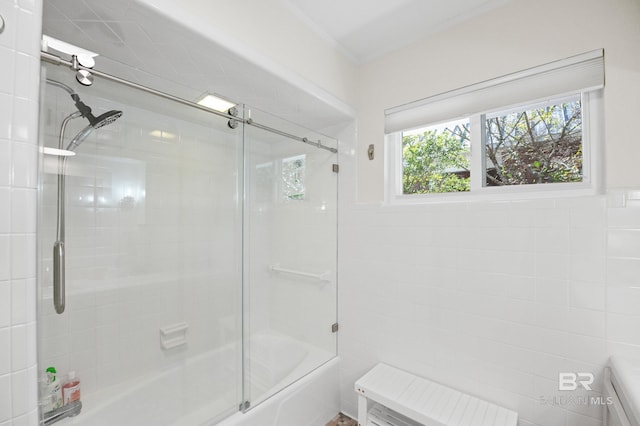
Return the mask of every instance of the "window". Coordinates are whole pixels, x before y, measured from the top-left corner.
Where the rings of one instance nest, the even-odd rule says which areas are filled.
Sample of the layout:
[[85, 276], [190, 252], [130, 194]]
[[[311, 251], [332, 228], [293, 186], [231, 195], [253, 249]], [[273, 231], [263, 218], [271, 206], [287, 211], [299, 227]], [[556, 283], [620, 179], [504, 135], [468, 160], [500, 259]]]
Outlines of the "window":
[[469, 120], [464, 119], [403, 133], [402, 138], [402, 182], [404, 194], [439, 193], [466, 191], [470, 191], [470, 155]]
[[306, 155], [302, 155], [286, 158], [282, 160], [282, 196], [284, 201], [297, 200], [304, 200], [305, 196], [305, 171]]
[[500, 194], [518, 192], [526, 194], [551, 190], [594, 191], [597, 169], [593, 162], [594, 140], [601, 140], [598, 123], [604, 81], [603, 51], [599, 50], [439, 95], [386, 111], [385, 125], [387, 134], [388, 176], [388, 200], [400, 200], [422, 194], [432, 197], [436, 194], [450, 193]]
[[575, 97], [538, 106], [528, 106], [511, 111], [492, 114], [484, 117], [486, 131], [484, 140], [485, 172], [484, 186], [502, 186], [551, 183], [583, 182], [582, 108], [580, 97]]

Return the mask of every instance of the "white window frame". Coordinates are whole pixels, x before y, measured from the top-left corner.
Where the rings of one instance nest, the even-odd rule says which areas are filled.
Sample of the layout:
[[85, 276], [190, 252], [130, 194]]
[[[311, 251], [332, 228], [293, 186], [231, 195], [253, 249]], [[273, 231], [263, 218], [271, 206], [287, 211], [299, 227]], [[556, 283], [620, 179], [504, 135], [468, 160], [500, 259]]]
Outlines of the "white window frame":
[[[385, 135], [385, 201], [389, 204], [412, 204], [442, 202], [464, 202], [472, 200], [502, 200], [569, 197], [595, 195], [602, 190], [602, 156], [604, 135], [602, 123], [604, 118], [603, 109], [603, 88], [589, 87], [583, 91], [570, 90], [540, 99], [530, 99], [510, 105], [495, 106], [488, 110], [454, 116], [435, 122], [428, 122], [400, 130], [397, 121], [390, 126], [395, 130]], [[486, 116], [493, 116], [497, 113], [534, 108], [538, 104], [562, 100], [579, 94], [581, 98], [582, 110], [583, 182], [571, 182], [498, 186], [488, 187], [484, 185], [485, 175], [485, 155], [484, 138]], [[402, 133], [467, 117], [470, 122], [471, 150], [471, 172], [470, 191], [460, 192], [419, 194], [403, 194], [402, 181], [403, 172], [402, 143]], [[410, 118], [407, 122], [417, 122], [421, 108], [429, 116], [429, 99], [446, 100], [450, 97], [455, 97], [459, 92], [468, 93], [477, 90], [476, 85], [416, 102], [416, 109], [412, 111], [411, 104], [390, 110], [392, 114], [407, 111]], [[491, 81], [478, 84], [481, 91], [491, 93]], [[522, 72], [528, 76], [536, 76], [535, 69]], [[493, 81], [501, 85], [508, 76]], [[550, 64], [538, 68], [547, 71]], [[571, 58], [562, 62], [571, 62]]]

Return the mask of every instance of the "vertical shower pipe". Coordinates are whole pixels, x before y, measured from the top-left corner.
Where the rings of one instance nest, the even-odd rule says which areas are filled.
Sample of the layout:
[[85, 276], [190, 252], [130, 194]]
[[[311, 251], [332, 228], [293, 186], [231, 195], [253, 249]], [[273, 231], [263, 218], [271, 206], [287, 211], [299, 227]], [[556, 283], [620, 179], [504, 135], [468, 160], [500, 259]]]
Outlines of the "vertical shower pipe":
[[[56, 240], [53, 247], [53, 295], [55, 311], [59, 314], [63, 313], [65, 309], [65, 248], [64, 244], [65, 240], [65, 204], [66, 200], [65, 189], [65, 174], [66, 156], [58, 156], [57, 196], [57, 212], [56, 235]], [[81, 112], [77, 111], [64, 118], [59, 135], [58, 149], [64, 150], [64, 136], [67, 124], [71, 120], [81, 116]]]

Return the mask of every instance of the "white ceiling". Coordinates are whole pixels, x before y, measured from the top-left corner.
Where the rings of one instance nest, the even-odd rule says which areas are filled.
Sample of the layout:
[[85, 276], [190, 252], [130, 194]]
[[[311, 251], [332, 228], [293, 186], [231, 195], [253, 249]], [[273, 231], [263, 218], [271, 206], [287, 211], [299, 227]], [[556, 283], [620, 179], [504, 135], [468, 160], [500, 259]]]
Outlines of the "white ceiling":
[[398, 49], [425, 38], [438, 31], [499, 6], [512, 0], [394, 0], [390, 1], [372, 0], [283, 0], [307, 22], [310, 27], [325, 37], [333, 41], [356, 62], [362, 63]]
[[316, 97], [301, 90], [279, 76], [268, 73], [257, 65], [239, 57], [224, 47], [157, 12], [134, 1], [125, 0], [45, 0], [43, 15], [43, 33], [100, 54], [96, 60], [96, 69], [185, 99], [194, 101], [205, 92], [215, 93], [231, 100], [249, 105], [308, 128], [329, 133], [331, 128], [349, 122], [350, 117]]

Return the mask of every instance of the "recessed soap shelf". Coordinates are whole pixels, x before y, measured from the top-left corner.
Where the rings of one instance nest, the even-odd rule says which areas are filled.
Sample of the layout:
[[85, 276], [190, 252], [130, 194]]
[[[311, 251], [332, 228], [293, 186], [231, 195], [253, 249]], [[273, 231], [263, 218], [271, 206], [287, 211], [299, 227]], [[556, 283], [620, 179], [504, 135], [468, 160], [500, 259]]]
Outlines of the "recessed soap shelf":
[[187, 344], [186, 334], [187, 336], [188, 324], [185, 322], [181, 322], [179, 323], [172, 324], [160, 328], [160, 344], [162, 349], [166, 350]]

